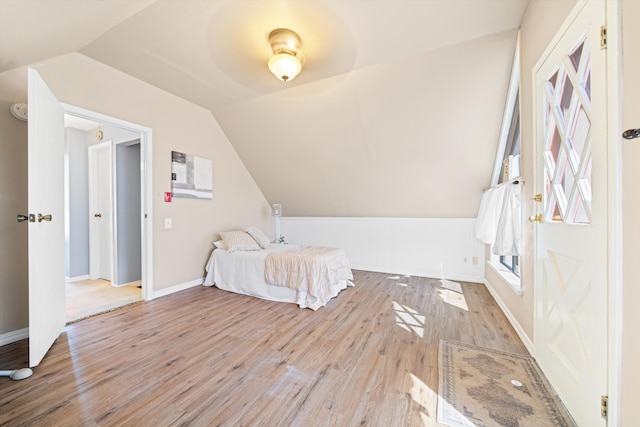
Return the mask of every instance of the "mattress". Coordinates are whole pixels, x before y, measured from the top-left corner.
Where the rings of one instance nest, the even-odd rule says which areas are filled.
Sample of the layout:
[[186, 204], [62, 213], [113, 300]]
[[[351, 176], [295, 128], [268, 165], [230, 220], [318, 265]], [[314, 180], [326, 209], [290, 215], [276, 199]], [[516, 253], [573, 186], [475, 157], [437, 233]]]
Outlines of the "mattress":
[[322, 299], [314, 298], [304, 289], [298, 290], [283, 286], [275, 286], [265, 282], [265, 261], [268, 254], [275, 251], [279, 252], [290, 251], [296, 248], [296, 245], [272, 244], [268, 249], [256, 251], [237, 251], [230, 253], [224, 249], [214, 249], [207, 263], [204, 286], [215, 286], [223, 290], [273, 301], [295, 303], [300, 307], [315, 310], [325, 305], [332, 298], [338, 295], [340, 291], [353, 284], [352, 280], [343, 280], [331, 285], [329, 295]]

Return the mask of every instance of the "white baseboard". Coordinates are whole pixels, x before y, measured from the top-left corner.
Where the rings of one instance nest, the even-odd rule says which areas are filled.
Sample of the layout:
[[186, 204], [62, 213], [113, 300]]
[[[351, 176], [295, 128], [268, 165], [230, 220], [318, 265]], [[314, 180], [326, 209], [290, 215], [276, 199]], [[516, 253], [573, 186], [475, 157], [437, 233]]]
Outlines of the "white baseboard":
[[0, 346], [10, 344], [21, 340], [29, 337], [29, 328], [24, 328], [22, 329], [6, 333], [0, 335]]
[[120, 288], [120, 287], [131, 286], [140, 286], [142, 285], [142, 281], [141, 280], [138, 280], [134, 281], [122, 284], [117, 284], [117, 285], [112, 283], [112, 286]]
[[502, 300], [498, 294], [487, 280], [483, 281], [485, 286], [489, 291], [498, 305], [501, 309], [520, 338], [530, 354], [534, 356], [534, 348], [533, 343], [526, 333], [524, 331], [516, 319]]
[[168, 287], [157, 291], [153, 291], [152, 295], [152, 299], [158, 298], [172, 294], [189, 288], [201, 285], [204, 281], [204, 278], [199, 278], [190, 281]]
[[89, 279], [89, 275], [80, 275], [82, 276], [66, 277], [65, 278], [66, 282], [74, 282], [78, 281], [87, 280]]

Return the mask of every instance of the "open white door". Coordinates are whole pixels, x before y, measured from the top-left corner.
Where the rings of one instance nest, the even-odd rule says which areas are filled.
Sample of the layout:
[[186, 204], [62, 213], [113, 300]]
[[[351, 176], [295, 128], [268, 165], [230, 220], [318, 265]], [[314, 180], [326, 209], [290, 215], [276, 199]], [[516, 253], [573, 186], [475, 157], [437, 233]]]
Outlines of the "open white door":
[[31, 216], [29, 226], [29, 362], [31, 368], [39, 364], [65, 325], [65, 280], [64, 276], [65, 254], [64, 229], [64, 128], [63, 109], [49, 88], [36, 71], [28, 69], [28, 208]]
[[535, 227], [535, 282], [536, 286], [534, 335], [535, 355], [538, 362], [579, 426], [607, 426], [606, 418], [601, 416], [601, 396], [607, 395], [608, 311], [608, 207], [606, 53], [600, 46], [600, 26], [605, 24], [605, 2], [593, 0], [580, 3], [562, 33], [535, 69], [536, 119], [536, 134], [535, 181], [540, 194], [539, 216], [529, 220], [543, 221]]

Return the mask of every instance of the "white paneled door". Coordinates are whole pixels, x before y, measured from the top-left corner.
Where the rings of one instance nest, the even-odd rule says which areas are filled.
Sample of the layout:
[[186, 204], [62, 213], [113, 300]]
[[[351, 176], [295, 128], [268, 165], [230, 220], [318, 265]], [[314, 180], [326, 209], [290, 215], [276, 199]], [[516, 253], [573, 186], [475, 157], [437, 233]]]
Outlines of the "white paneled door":
[[113, 156], [113, 144], [111, 140], [89, 147], [89, 187], [90, 233], [90, 279], [99, 279], [112, 280], [113, 265], [112, 200], [113, 192], [112, 188], [113, 176], [112, 162]]
[[542, 196], [542, 203], [536, 203], [542, 222], [535, 223], [535, 321], [534, 347], [536, 359], [579, 426], [606, 426], [606, 420], [601, 414], [600, 400], [607, 392], [607, 358], [608, 344], [607, 323], [608, 267], [607, 182], [607, 155], [606, 50], [600, 47], [600, 28], [605, 22], [605, 2], [596, 0], [582, 2], [541, 60], [535, 70], [536, 126], [535, 183]]
[[36, 71], [29, 68], [28, 73], [28, 209], [34, 220], [29, 222], [29, 363], [32, 368], [39, 364], [65, 325], [65, 279], [64, 275], [65, 257], [64, 224], [64, 130], [63, 109], [51, 91]]

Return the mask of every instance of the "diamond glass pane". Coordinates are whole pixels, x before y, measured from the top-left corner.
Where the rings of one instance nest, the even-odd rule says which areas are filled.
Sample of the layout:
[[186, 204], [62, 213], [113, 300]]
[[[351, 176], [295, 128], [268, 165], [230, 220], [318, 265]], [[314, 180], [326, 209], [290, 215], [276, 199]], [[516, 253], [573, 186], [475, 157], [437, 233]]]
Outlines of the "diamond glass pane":
[[552, 213], [551, 218], [552, 221], [563, 221], [563, 217], [561, 211], [561, 210], [556, 200], [554, 200]]
[[569, 219], [572, 223], [587, 224], [590, 222], [588, 214], [585, 208], [584, 203], [582, 199], [578, 197], [574, 199], [574, 203], [570, 211], [570, 215]]
[[569, 55], [570, 60], [576, 72], [579, 69], [580, 59], [581, 58], [584, 45], [583, 41], [574, 51], [574, 52]]
[[570, 159], [574, 170], [578, 170], [579, 164], [582, 157], [583, 151], [586, 145], [589, 134], [590, 126], [590, 121], [582, 105], [576, 115], [572, 129], [572, 134], [568, 140], [569, 144], [568, 144], [570, 152]]
[[573, 85], [568, 75], [565, 75], [563, 80], [562, 93], [559, 106], [561, 111], [561, 116], [564, 123], [567, 123], [569, 118], [569, 111], [573, 97], [574, 89]]
[[554, 190], [560, 209], [563, 213], [567, 211], [568, 200], [571, 194], [575, 180], [573, 173], [568, 166], [567, 157], [563, 154], [559, 160], [557, 167], [558, 169], [553, 184]]
[[561, 145], [561, 137], [557, 127], [553, 124], [553, 131], [549, 140], [544, 154], [545, 158], [545, 164], [549, 169], [550, 175], [553, 175], [557, 163]]
[[578, 182], [578, 188], [580, 192], [581, 196], [585, 201], [589, 209], [591, 208], [592, 198], [592, 188], [591, 186], [592, 178], [591, 174], [592, 170], [592, 160], [590, 155], [585, 161], [586, 166]]
[[558, 71], [557, 71], [549, 78], [548, 82], [551, 86], [552, 90], [552, 93], [555, 92], [555, 89], [558, 77]]
[[590, 69], [588, 69], [587, 72], [587, 77], [586, 77], [584, 86], [585, 92], [589, 100], [591, 99], [591, 95], [590, 78]]

